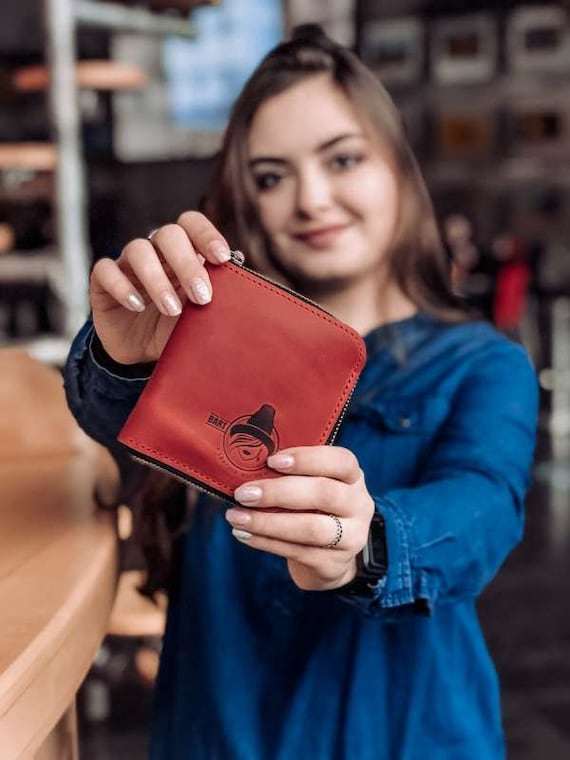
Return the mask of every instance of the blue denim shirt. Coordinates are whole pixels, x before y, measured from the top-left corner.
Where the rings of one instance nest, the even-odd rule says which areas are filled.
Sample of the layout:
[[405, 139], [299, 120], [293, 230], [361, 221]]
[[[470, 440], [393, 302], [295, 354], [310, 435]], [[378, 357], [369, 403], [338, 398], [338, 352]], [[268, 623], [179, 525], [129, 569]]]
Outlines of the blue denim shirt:
[[[177, 591], [171, 598], [158, 683], [151, 752], [153, 760], [496, 760], [504, 757], [498, 683], [476, 615], [476, 598], [522, 535], [524, 498], [534, 447], [537, 394], [535, 376], [524, 351], [481, 322], [450, 326], [421, 314], [377, 329], [366, 337], [368, 360], [336, 442], [357, 454], [369, 489], [386, 520], [389, 568], [372, 599], [346, 599], [331, 593], [301, 591], [290, 580], [284, 559], [255, 551], [232, 538], [221, 502], [202, 497], [185, 540]], [[90, 325], [76, 338], [66, 370], [66, 385], [70, 406], [87, 433], [113, 448], [117, 432], [144, 385], [144, 379], [122, 379], [96, 363], [89, 351]]]

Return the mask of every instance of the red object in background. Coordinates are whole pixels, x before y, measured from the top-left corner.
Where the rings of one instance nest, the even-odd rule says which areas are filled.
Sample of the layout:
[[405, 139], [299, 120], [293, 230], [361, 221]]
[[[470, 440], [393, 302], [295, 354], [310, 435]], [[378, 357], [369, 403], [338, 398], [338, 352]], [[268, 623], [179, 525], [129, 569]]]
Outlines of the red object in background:
[[494, 322], [498, 329], [505, 330], [515, 329], [519, 327], [525, 311], [527, 295], [530, 279], [530, 269], [524, 244], [520, 240], [511, 239], [511, 253], [509, 258], [500, 269], [497, 275], [493, 312]]

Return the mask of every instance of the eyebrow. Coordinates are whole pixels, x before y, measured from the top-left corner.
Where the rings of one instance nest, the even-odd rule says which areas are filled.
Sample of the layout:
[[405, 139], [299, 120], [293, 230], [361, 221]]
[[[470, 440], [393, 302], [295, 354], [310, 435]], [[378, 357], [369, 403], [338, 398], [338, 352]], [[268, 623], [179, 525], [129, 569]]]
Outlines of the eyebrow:
[[[365, 138], [364, 134], [360, 132], [343, 133], [318, 145], [315, 152], [319, 153], [325, 151], [340, 142], [350, 138]], [[260, 163], [274, 163], [283, 165], [288, 163], [287, 160], [279, 157], [267, 156], [258, 156], [249, 161], [249, 166], [253, 168], [256, 165]]]

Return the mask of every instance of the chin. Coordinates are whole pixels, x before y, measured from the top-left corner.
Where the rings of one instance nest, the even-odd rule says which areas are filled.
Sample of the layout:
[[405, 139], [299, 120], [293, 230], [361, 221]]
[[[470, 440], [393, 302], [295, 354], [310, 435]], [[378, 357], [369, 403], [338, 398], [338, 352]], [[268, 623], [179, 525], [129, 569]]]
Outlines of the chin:
[[330, 269], [313, 271], [306, 269], [296, 268], [292, 268], [287, 271], [287, 277], [295, 289], [301, 292], [319, 294], [317, 293], [337, 292], [351, 286], [363, 276], [353, 271], [349, 271], [345, 268], [330, 268]]

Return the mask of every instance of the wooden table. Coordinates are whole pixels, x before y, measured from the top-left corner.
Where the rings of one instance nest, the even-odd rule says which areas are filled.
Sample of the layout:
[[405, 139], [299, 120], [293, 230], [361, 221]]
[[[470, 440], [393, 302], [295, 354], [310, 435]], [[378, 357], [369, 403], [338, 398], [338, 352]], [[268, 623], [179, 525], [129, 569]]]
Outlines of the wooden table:
[[7, 760], [36, 760], [77, 758], [77, 733], [75, 717], [75, 694], [87, 672], [106, 628], [116, 588], [117, 556], [115, 530], [110, 514], [95, 510], [94, 491], [103, 485], [107, 490], [117, 475], [100, 453], [76, 452], [24, 458], [0, 458], [0, 758]]

